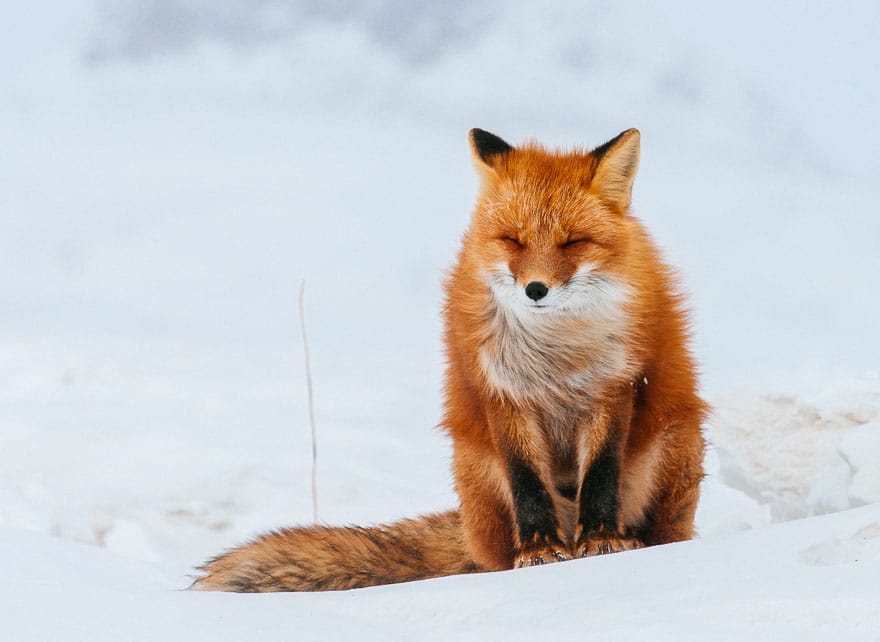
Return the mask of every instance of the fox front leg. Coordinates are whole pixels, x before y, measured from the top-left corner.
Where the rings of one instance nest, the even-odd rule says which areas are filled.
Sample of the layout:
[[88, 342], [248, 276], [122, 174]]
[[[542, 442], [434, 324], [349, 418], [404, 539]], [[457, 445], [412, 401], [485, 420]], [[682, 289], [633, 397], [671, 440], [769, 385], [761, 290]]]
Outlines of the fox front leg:
[[554, 504], [546, 487], [530, 464], [520, 459], [512, 458], [508, 466], [519, 545], [513, 564], [515, 568], [539, 565], [570, 559], [559, 530]]
[[494, 447], [506, 478], [508, 489], [509, 515], [514, 546], [511, 566], [515, 568], [539, 565], [565, 560], [571, 557], [561, 529], [554, 502], [547, 485], [539, 473], [541, 459], [546, 456], [540, 440], [539, 428], [535, 418], [528, 410], [508, 403], [499, 403], [492, 408], [490, 426]]
[[582, 557], [605, 554], [640, 548], [644, 545], [639, 539], [625, 529], [621, 520], [621, 460], [632, 417], [632, 394], [625, 394], [607, 419], [589, 428], [594, 434], [603, 435], [605, 439], [593, 439], [595, 453], [586, 468], [581, 485], [578, 502], [578, 516], [575, 534], [575, 557]]

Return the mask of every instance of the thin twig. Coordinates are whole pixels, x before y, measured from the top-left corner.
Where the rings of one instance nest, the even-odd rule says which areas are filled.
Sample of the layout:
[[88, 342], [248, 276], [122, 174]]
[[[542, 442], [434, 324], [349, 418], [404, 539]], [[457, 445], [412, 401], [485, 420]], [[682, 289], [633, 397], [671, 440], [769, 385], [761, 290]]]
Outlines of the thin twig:
[[316, 426], [315, 427], [313, 392], [307, 335], [306, 331], [304, 307], [304, 299], [305, 281], [304, 278], [301, 282], [299, 298], [299, 307], [305, 362], [306, 375], [308, 394], [308, 403], [312, 445], [312, 459], [311, 482], [313, 513], [313, 522], [317, 525], [318, 519], [317, 490], [317, 469]]

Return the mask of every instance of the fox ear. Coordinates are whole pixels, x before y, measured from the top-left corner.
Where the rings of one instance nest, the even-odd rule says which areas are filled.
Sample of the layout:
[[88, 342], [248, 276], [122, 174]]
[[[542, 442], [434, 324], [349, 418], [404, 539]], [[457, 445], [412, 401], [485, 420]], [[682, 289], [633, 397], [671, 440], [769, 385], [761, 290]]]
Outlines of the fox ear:
[[473, 158], [480, 164], [493, 168], [499, 156], [503, 155], [515, 149], [502, 139], [484, 130], [478, 128], [470, 129], [469, 136], [469, 140]]
[[624, 210], [630, 206], [632, 188], [639, 162], [640, 154], [640, 132], [636, 129], [630, 129], [623, 132], [616, 137], [593, 150], [591, 154], [596, 161], [596, 166], [591, 184], [604, 197]]

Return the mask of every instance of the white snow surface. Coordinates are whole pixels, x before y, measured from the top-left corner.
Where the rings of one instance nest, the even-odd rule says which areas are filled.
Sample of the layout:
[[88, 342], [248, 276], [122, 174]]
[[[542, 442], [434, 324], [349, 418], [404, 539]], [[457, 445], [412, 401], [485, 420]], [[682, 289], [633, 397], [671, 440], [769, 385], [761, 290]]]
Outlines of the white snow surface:
[[[685, 0], [661, 11], [654, 3], [430, 3], [201, 0], [62, 3], [44, 0], [5, 8], [0, 27], [0, 378], [0, 640], [539, 639], [572, 636], [609, 640], [879, 640], [880, 626], [880, 210], [877, 3], [738, 3], [735, 10]], [[712, 415], [705, 429], [710, 443], [695, 541], [538, 568], [328, 594], [236, 595], [183, 592], [198, 562], [265, 529], [311, 521], [311, 447], [297, 297], [303, 278], [317, 411], [319, 520], [326, 523], [375, 523], [453, 507], [448, 443], [436, 428], [441, 405], [440, 285], [467, 223], [476, 186], [464, 134], [477, 125], [515, 142], [533, 137], [551, 144], [593, 146], [634, 125], [643, 131], [643, 157], [633, 206], [682, 275], [694, 313], [694, 342]]]

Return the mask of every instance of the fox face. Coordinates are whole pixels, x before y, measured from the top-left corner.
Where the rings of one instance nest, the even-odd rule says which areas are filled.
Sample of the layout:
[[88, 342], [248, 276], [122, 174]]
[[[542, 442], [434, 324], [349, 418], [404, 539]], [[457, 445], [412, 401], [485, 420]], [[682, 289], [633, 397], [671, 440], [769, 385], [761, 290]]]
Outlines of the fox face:
[[526, 321], [540, 315], [574, 318], [601, 316], [626, 300], [628, 287], [624, 278], [626, 251], [626, 212], [630, 203], [632, 182], [638, 162], [639, 133], [631, 129], [591, 152], [555, 153], [533, 145], [515, 148], [483, 130], [471, 131], [471, 148], [483, 182], [467, 245], [479, 265], [498, 307]]
[[481, 130], [471, 130], [471, 148], [482, 179], [477, 207], [464, 243], [463, 258], [467, 272], [483, 280], [485, 296], [469, 307], [482, 310], [487, 322], [479, 351], [479, 364], [492, 388], [518, 401], [539, 399], [545, 405], [548, 394], [563, 400], [571, 389], [597, 391], [596, 382], [618, 381], [631, 376], [634, 362], [627, 341], [631, 325], [626, 307], [638, 283], [630, 283], [632, 222], [628, 214], [632, 184], [638, 162], [639, 133], [632, 129], [591, 152], [550, 152], [534, 144], [515, 149], [499, 138]]

